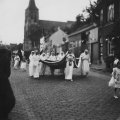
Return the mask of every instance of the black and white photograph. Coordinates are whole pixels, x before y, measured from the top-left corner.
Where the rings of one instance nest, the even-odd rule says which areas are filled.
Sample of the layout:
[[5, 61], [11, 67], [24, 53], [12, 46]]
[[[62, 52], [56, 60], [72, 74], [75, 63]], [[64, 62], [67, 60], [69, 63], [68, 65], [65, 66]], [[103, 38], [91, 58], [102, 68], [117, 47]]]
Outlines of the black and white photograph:
[[0, 120], [120, 120], [120, 0], [0, 0], [0, 74]]

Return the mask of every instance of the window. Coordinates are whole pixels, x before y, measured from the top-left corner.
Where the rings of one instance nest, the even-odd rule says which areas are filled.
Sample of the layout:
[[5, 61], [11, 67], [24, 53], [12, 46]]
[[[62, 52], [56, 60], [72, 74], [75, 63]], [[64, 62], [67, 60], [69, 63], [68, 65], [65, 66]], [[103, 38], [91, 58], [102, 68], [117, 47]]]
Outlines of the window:
[[111, 41], [108, 40], [107, 42], [108, 50], [108, 56], [110, 56], [114, 54], [113, 50], [113, 46]]
[[108, 8], [107, 21], [109, 22], [114, 20], [114, 4], [112, 4], [108, 6]]
[[100, 14], [100, 24], [104, 23], [103, 22], [103, 9], [101, 9]]

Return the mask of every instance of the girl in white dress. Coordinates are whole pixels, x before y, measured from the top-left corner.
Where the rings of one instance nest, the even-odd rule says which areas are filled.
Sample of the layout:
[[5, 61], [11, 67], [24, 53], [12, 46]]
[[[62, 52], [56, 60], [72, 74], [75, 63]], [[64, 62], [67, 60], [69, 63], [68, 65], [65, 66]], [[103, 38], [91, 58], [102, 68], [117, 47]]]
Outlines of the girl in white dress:
[[118, 60], [117, 65], [114, 69], [113, 67], [112, 77], [110, 81], [109, 82], [109, 86], [115, 87], [114, 88], [114, 98], [118, 98], [117, 93], [117, 89], [119, 89], [120, 87], [120, 60], [119, 62]]
[[20, 58], [17, 53], [14, 58], [14, 69], [18, 69]]
[[66, 61], [65, 75], [65, 79], [68, 80], [73, 81], [72, 78], [73, 73], [74, 61], [75, 57], [71, 50], [69, 50], [67, 57], [66, 55], [66, 59], [67, 63]]

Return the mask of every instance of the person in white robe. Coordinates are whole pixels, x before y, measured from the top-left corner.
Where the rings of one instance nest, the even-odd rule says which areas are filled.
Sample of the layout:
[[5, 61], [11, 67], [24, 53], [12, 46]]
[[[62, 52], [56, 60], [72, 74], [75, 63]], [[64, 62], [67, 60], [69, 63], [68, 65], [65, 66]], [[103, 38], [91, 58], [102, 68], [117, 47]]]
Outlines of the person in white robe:
[[34, 60], [33, 59], [34, 51], [32, 51], [29, 57], [29, 76], [32, 77], [33, 77], [33, 66], [34, 62], [33, 64]]
[[[57, 61], [57, 57], [56, 57], [54, 52], [51, 52], [51, 54], [48, 59], [48, 60], [53, 61]], [[51, 75], [54, 76], [54, 71], [55, 69], [51, 67], [50, 66]]]
[[84, 53], [81, 54], [79, 58], [79, 61], [78, 66], [80, 69], [80, 75], [85, 76], [87, 76], [89, 72], [90, 68], [89, 66], [90, 64], [90, 57], [87, 49], [85, 49]]
[[18, 69], [19, 65], [20, 58], [18, 54], [16, 54], [14, 58], [14, 69]]
[[[47, 65], [41, 62], [40, 63], [40, 70], [39, 75], [40, 75], [44, 76], [45, 74], [46, 66]], [[40, 56], [40, 60], [44, 60], [43, 61], [47, 59], [47, 57], [45, 53], [42, 53]]]
[[52, 61], [56, 61], [57, 59], [57, 57], [56, 57], [54, 52], [51, 52], [51, 54], [48, 59], [48, 60]]
[[38, 79], [39, 77], [40, 65], [39, 64], [40, 56], [38, 52], [36, 52], [33, 56], [34, 63], [33, 70], [34, 71], [33, 76], [35, 79]]
[[73, 55], [72, 50], [69, 50], [68, 55], [66, 57], [66, 62], [65, 75], [65, 80], [68, 80], [73, 81], [72, 77], [73, 75], [74, 59], [75, 59], [74, 53]]
[[25, 57], [24, 55], [21, 61], [21, 69], [22, 71], [26, 71], [26, 69], [27, 63], [25, 62], [27, 62]]
[[63, 59], [65, 55], [64, 54], [63, 52], [62, 52], [58, 54], [57, 59], [59, 61]]

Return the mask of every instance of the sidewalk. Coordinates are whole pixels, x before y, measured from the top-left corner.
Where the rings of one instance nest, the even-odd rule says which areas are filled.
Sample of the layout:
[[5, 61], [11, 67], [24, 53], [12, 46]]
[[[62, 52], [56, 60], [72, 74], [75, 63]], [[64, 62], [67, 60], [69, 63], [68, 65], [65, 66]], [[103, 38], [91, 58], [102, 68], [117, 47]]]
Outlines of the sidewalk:
[[91, 71], [101, 73], [99, 74], [111, 75], [111, 72], [109, 72], [106, 70], [106, 66], [105, 65], [101, 65], [93, 64], [90, 66], [90, 69]]
[[93, 64], [89, 67], [93, 70], [102, 71], [106, 70], [105, 69], [105, 65], [102, 65]]

